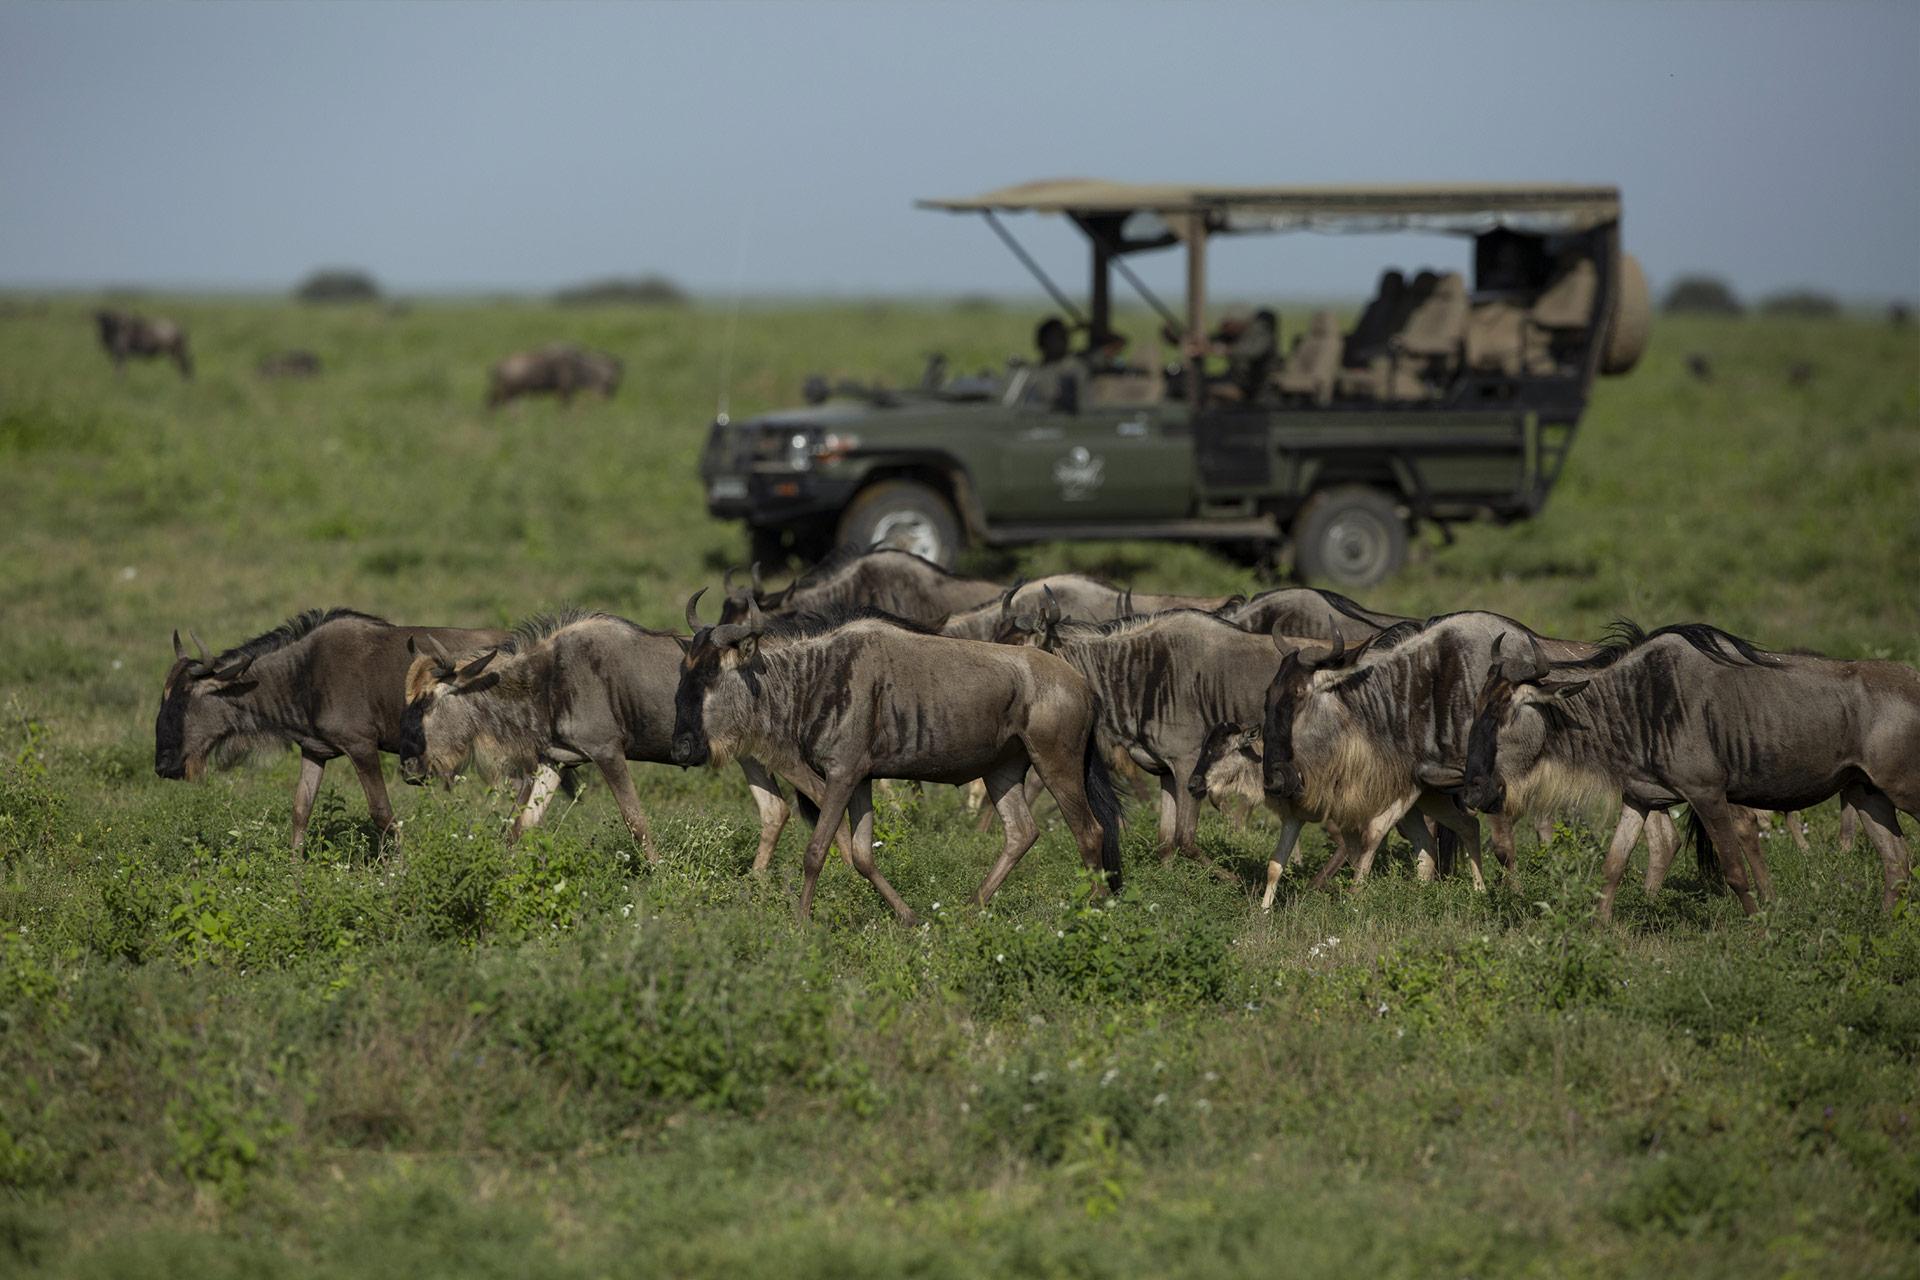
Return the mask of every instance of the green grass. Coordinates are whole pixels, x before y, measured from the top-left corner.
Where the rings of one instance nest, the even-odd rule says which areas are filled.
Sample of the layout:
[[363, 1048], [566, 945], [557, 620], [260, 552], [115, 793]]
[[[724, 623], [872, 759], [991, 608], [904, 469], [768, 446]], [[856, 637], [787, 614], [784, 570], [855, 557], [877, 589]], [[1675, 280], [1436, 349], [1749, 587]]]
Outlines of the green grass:
[[[720, 311], [582, 311], [503, 303], [353, 310], [179, 299], [163, 307], [190, 324], [202, 376], [185, 386], [159, 365], [112, 379], [77, 299], [0, 311], [0, 1273], [79, 1275], [1588, 1275], [1913, 1274], [1920, 1219], [1920, 917], [1877, 913], [1878, 865], [1866, 848], [1838, 850], [1832, 806], [1812, 813], [1813, 852], [1769, 844], [1782, 899], [1760, 927], [1682, 869], [1658, 901], [1627, 889], [1613, 928], [1592, 922], [1602, 836], [1574, 827], [1523, 853], [1521, 890], [1416, 885], [1402, 858], [1357, 896], [1287, 888], [1273, 918], [1191, 866], [1154, 863], [1145, 809], [1125, 836], [1129, 891], [1112, 910], [1089, 910], [1067, 833], [1051, 828], [986, 914], [962, 907], [998, 840], [973, 831], [952, 790], [882, 799], [882, 864], [931, 926], [899, 930], [863, 882], [831, 866], [811, 929], [793, 923], [799, 836], [790, 832], [768, 883], [749, 878], [754, 814], [735, 775], [636, 770], [666, 862], [642, 869], [603, 786], [509, 849], [500, 794], [401, 791], [405, 860], [375, 859], [357, 786], [330, 775], [299, 876], [284, 847], [293, 761], [279, 757], [193, 787], [152, 776], [150, 727], [174, 626], [231, 644], [308, 605], [343, 603], [401, 618], [488, 625], [571, 600], [663, 625], [744, 551], [739, 531], [704, 519], [692, 467], [719, 382]], [[1912, 335], [1862, 321], [1664, 321], [1640, 371], [1602, 386], [1549, 510], [1528, 526], [1465, 529], [1368, 601], [1401, 612], [1493, 607], [1561, 635], [1591, 635], [1618, 613], [1648, 624], [1703, 617], [1767, 644], [1920, 660], [1920, 355]], [[807, 371], [908, 380], [935, 345], [966, 369], [1023, 348], [1026, 312], [891, 304], [751, 309], [739, 321], [734, 412], [790, 401]], [[486, 365], [504, 351], [564, 336], [622, 353], [629, 380], [616, 402], [479, 411]], [[1251, 588], [1244, 573], [1193, 548], [1080, 545], [979, 559], [995, 574], [1077, 566], [1189, 592]], [[1202, 842], [1251, 873], [1274, 833], [1208, 816]], [[297, 344], [327, 360], [318, 382], [263, 383], [250, 370], [261, 354]], [[1716, 381], [1687, 379], [1688, 352], [1712, 356]], [[1816, 363], [1809, 386], [1786, 385], [1793, 358]]]

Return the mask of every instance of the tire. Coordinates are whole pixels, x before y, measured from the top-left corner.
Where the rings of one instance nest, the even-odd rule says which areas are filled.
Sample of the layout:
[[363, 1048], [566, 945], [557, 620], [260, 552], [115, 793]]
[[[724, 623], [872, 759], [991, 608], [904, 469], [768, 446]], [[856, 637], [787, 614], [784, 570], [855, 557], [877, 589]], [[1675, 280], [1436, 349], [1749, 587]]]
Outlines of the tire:
[[938, 491], [914, 480], [895, 479], [882, 481], [862, 490], [845, 509], [838, 524], [838, 543], [864, 549], [878, 545], [911, 551], [947, 570], [952, 568], [965, 542], [955, 510]]
[[1314, 494], [1302, 508], [1291, 529], [1296, 547], [1296, 562], [1302, 578], [1350, 588], [1372, 587], [1403, 568], [1408, 546], [1408, 529], [1394, 499], [1377, 488], [1359, 484], [1339, 486]]

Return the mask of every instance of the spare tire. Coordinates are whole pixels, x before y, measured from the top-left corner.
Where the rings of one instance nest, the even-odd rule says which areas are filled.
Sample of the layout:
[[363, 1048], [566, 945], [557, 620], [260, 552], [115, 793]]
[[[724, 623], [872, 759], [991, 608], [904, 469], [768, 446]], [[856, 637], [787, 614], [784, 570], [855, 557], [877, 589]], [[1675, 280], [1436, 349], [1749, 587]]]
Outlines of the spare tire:
[[1600, 368], [1602, 375], [1619, 375], [1630, 371], [1637, 363], [1646, 348], [1650, 334], [1652, 307], [1647, 281], [1639, 263], [1632, 255], [1621, 253], [1618, 281], [1609, 318]]

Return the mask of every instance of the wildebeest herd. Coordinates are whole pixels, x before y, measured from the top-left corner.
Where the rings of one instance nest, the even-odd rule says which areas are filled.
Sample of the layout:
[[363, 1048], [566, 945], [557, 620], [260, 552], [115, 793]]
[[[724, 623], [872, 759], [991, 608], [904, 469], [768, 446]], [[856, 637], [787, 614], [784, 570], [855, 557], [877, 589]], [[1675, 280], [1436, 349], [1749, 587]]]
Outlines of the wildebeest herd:
[[298, 851], [327, 761], [349, 759], [383, 835], [394, 827], [379, 756], [396, 753], [408, 782], [452, 781], [469, 768], [517, 786], [512, 837], [532, 826], [579, 765], [598, 767], [639, 847], [658, 858], [626, 762], [741, 768], [760, 814], [756, 870], [766, 869], [789, 813], [783, 778], [815, 825], [804, 856], [803, 916], [833, 844], [904, 923], [916, 918], [875, 862], [873, 782], [890, 779], [981, 787], [1005, 830], [1001, 853], [974, 895], [986, 903], [1039, 835], [1031, 804], [1049, 792], [1080, 850], [1095, 894], [1118, 893], [1122, 880], [1115, 767], [1158, 781], [1158, 854], [1206, 860], [1195, 837], [1200, 803], [1236, 796], [1274, 809], [1282, 828], [1264, 879], [1267, 910], [1305, 823], [1324, 823], [1337, 849], [1316, 885], [1351, 861], [1360, 880], [1394, 828], [1412, 844], [1422, 880], [1444, 872], [1461, 849], [1481, 887], [1481, 817], [1506, 874], [1515, 875], [1513, 818], [1545, 822], [1578, 809], [1619, 815], [1604, 867], [1603, 917], [1637, 839], [1648, 839], [1648, 892], [1657, 891], [1679, 840], [1668, 810], [1688, 805], [1702, 866], [1718, 873], [1750, 914], [1772, 893], [1758, 832], [1767, 813], [1796, 811], [1839, 796], [1845, 845], [1861, 825], [1883, 861], [1883, 905], [1891, 909], [1910, 873], [1898, 811], [1920, 820], [1920, 674], [1902, 664], [1766, 651], [1705, 623], [1645, 631], [1622, 621], [1602, 643], [1553, 639], [1499, 614], [1465, 611], [1420, 620], [1378, 613], [1331, 592], [1286, 587], [1251, 597], [1138, 596], [1076, 573], [1006, 585], [952, 574], [900, 550], [844, 551], [778, 590], [726, 581], [716, 621], [702, 621], [699, 590], [685, 603], [686, 634], [661, 633], [601, 612], [534, 617], [511, 632], [392, 624], [348, 609], [312, 610], [218, 655], [175, 641], [156, 726], [156, 772], [188, 780], [264, 746], [299, 749], [292, 842]]
[[[485, 403], [489, 410], [526, 395], [551, 394], [570, 404], [575, 394], [589, 390], [608, 400], [616, 394], [624, 373], [624, 363], [612, 354], [558, 341], [534, 350], [514, 353], [497, 362], [491, 369]], [[195, 371], [185, 327], [170, 318], [144, 316], [116, 309], [101, 309], [94, 314], [100, 341], [118, 374], [123, 374], [128, 359], [172, 359], [183, 379], [191, 379]], [[320, 376], [322, 365], [320, 356], [306, 349], [294, 349], [268, 355], [255, 366], [260, 377], [271, 379], [302, 379]]]

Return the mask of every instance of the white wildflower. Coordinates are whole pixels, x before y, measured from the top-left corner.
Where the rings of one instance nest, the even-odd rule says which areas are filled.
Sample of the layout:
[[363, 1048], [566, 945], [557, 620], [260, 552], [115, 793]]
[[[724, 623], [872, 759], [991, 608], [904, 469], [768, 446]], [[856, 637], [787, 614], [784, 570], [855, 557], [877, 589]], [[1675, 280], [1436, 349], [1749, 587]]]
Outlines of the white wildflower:
[[1156, 1108], [1164, 1105], [1169, 1101], [1169, 1094], [1162, 1092], [1155, 1095], [1151, 1102], [1151, 1106]]

